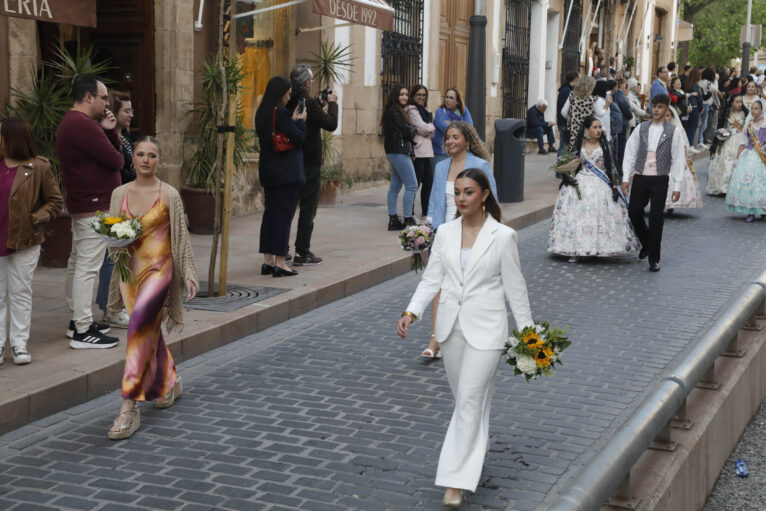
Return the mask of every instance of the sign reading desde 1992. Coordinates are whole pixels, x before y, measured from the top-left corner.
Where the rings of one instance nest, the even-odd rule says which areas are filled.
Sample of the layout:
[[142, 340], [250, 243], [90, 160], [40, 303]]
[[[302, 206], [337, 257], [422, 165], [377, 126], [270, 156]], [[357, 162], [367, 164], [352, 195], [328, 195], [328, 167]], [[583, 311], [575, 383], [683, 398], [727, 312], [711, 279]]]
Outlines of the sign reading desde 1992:
[[367, 25], [375, 25], [377, 13], [374, 9], [342, 0], [329, 0], [330, 16], [340, 19], [345, 19], [357, 23]]
[[0, 15], [22, 18], [34, 19], [49, 22], [95, 27], [97, 22], [96, 9], [96, 0], [0, 0]]

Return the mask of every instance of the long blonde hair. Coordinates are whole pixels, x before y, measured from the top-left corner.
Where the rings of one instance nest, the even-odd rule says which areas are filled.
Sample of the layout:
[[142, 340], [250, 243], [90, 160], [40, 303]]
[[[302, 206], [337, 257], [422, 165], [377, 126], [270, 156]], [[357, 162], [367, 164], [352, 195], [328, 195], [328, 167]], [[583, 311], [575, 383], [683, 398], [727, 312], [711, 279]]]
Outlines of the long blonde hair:
[[584, 99], [591, 95], [596, 85], [596, 81], [593, 77], [589, 76], [581, 77], [578, 83], [573, 90], [571, 94], [578, 98]]
[[466, 140], [468, 149], [474, 155], [486, 161], [490, 161], [489, 153], [486, 146], [479, 136], [474, 127], [469, 123], [465, 121], [454, 121], [450, 123], [445, 131], [445, 142], [446, 140], [446, 133], [451, 129], [457, 129], [463, 135]]

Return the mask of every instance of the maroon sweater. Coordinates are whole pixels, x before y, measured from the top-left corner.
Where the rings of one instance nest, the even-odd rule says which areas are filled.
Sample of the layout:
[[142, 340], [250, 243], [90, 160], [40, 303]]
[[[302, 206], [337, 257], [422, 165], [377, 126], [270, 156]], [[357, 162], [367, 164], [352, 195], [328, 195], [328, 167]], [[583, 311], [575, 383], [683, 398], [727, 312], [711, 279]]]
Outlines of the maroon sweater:
[[69, 109], [64, 116], [57, 130], [56, 143], [56, 150], [60, 163], [66, 195], [66, 206], [69, 213], [75, 215], [82, 215], [98, 211], [105, 212], [109, 210], [112, 190], [121, 185], [120, 169], [124, 166], [123, 157], [119, 149], [119, 138], [116, 130], [104, 130], [98, 122], [81, 112]]

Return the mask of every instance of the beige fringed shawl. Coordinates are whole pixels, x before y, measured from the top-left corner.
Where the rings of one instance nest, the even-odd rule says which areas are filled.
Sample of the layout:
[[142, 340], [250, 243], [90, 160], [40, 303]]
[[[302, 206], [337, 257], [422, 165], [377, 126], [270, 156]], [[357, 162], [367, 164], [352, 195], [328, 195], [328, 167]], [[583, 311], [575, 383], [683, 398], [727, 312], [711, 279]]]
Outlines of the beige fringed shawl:
[[[187, 280], [191, 280], [199, 287], [198, 278], [189, 236], [184, 217], [184, 208], [178, 191], [167, 183], [163, 183], [161, 198], [169, 209], [171, 245], [173, 271], [165, 311], [165, 325], [168, 332], [172, 331], [177, 328], [182, 330], [183, 324], [183, 296]], [[119, 273], [114, 271], [110, 284], [108, 305], [107, 309], [110, 315], [116, 314], [124, 307], [122, 298], [119, 288]], [[128, 185], [122, 185], [114, 190], [111, 197], [110, 210], [110, 216], [119, 216], [124, 196]]]

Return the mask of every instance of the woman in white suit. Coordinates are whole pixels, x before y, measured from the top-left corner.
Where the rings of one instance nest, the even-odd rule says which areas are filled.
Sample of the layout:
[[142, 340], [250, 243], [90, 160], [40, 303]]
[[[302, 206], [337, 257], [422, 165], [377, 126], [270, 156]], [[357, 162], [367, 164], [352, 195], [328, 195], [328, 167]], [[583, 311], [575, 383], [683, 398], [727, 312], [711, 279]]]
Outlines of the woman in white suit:
[[509, 301], [518, 329], [533, 325], [525, 281], [520, 269], [516, 231], [500, 223], [500, 207], [491, 192], [489, 181], [481, 169], [465, 169], [455, 179], [455, 198], [459, 217], [440, 226], [421, 282], [397, 325], [398, 334], [404, 339], [411, 323], [422, 316], [428, 304], [440, 291], [439, 308], [434, 334], [441, 345], [447, 376], [455, 401], [455, 407], [440, 455], [435, 484], [446, 488], [442, 505], [459, 508], [463, 490], [475, 491], [489, 446], [489, 412], [495, 377], [508, 334], [508, 328], [505, 298]]

